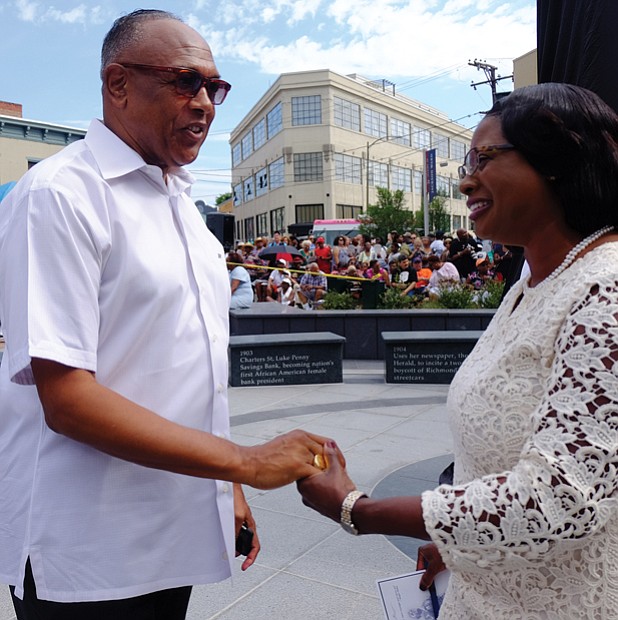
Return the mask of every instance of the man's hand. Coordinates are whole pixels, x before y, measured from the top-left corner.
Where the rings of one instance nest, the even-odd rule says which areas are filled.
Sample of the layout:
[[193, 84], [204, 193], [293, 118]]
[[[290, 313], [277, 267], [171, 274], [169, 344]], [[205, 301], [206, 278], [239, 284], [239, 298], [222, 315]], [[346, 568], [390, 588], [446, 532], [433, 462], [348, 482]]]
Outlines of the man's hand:
[[247, 555], [241, 567], [243, 571], [247, 570], [254, 562], [261, 549], [261, 545], [257, 533], [256, 523], [254, 519], [249, 506], [247, 502], [241, 485], [235, 482], [234, 487], [234, 501], [235, 523], [235, 538], [237, 537], [244, 522], [253, 532], [252, 549]]
[[317, 471], [313, 463], [314, 455], [323, 453], [324, 446], [330, 439], [300, 430], [296, 430], [276, 437], [272, 440], [260, 445], [244, 448], [248, 453], [253, 474], [248, 484], [259, 489], [270, 489], [279, 487], [312, 475]]

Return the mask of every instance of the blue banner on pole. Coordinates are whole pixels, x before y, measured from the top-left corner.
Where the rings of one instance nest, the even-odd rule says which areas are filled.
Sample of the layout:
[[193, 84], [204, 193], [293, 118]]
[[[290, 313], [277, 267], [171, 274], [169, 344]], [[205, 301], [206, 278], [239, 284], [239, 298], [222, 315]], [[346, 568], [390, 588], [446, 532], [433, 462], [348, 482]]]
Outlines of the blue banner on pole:
[[436, 149], [426, 150], [426, 160], [425, 164], [426, 170], [426, 192], [431, 202], [437, 194], [437, 184], [436, 161]]

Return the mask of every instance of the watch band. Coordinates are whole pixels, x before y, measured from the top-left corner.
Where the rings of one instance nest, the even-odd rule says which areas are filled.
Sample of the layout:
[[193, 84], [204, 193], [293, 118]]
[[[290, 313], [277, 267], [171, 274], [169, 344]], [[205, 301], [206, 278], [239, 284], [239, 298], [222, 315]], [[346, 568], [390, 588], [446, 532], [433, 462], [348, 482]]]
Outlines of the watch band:
[[360, 535], [352, 520], [352, 511], [355, 504], [361, 497], [367, 497], [366, 493], [356, 490], [349, 492], [343, 501], [341, 508], [340, 519], [340, 524], [345, 531], [353, 535]]

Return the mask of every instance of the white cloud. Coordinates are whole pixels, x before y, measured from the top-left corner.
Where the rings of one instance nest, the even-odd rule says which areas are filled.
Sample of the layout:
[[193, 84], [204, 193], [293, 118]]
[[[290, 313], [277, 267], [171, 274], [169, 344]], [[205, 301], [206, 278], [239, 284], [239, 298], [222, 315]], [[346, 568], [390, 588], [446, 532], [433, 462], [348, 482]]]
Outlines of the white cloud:
[[19, 19], [23, 21], [31, 22], [35, 20], [38, 10], [38, 3], [27, 0], [17, 0], [16, 5], [18, 12]]
[[318, 10], [320, 4], [320, 0], [299, 0], [290, 3], [291, 13], [291, 17], [287, 20], [288, 25], [292, 25], [308, 17], [314, 18]]
[[65, 23], [86, 23], [88, 8], [83, 4], [82, 4], [68, 11], [61, 11], [51, 6], [46, 13], [46, 15], [49, 19]]
[[[262, 72], [272, 74], [309, 69], [328, 68], [345, 73], [356, 72], [372, 76], [423, 76], [448, 66], [466, 67], [467, 61], [476, 58], [503, 59], [503, 73], [511, 71], [511, 60], [536, 46], [536, 14], [533, 0], [522, 0], [506, 3], [495, 0], [485, 0], [486, 12], [478, 12], [479, 3], [468, 0], [449, 0], [442, 2], [423, 0], [335, 0], [320, 12], [318, 0], [306, 0], [302, 2], [275, 2], [260, 8], [261, 18], [270, 20], [257, 39], [254, 28], [247, 27], [241, 19], [230, 30], [218, 30], [213, 27], [216, 42], [206, 33], [219, 59], [225, 57], [257, 64]], [[283, 30], [281, 18], [289, 24], [299, 20], [298, 29]], [[460, 73], [468, 80], [476, 71], [467, 68]], [[244, 4], [244, 12], [254, 3]], [[314, 24], [309, 21], [317, 16], [319, 21]]]
[[58, 9], [54, 6], [43, 8], [39, 2], [35, 2], [28, 0], [17, 0], [15, 4], [18, 12], [18, 17], [21, 21], [32, 22], [57, 22], [69, 24], [101, 23], [107, 19], [107, 15], [104, 9], [98, 5], [89, 7], [85, 4], [80, 4], [68, 10], [62, 10]]

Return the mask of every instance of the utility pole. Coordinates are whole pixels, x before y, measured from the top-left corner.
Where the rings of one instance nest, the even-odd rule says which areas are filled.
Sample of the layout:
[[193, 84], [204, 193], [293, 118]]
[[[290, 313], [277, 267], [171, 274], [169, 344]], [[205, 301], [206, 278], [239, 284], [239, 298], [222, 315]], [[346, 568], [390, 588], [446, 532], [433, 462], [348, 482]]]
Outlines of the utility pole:
[[474, 66], [479, 70], [483, 70], [488, 80], [476, 83], [472, 82], [471, 85], [476, 91], [476, 86], [487, 84], [491, 85], [492, 97], [492, 102], [495, 103], [497, 99], [496, 85], [498, 81], [505, 79], [512, 79], [513, 75], [501, 77], [500, 75], [496, 76], [497, 67], [482, 61], [475, 59], [473, 62], [469, 61], [467, 65]]

